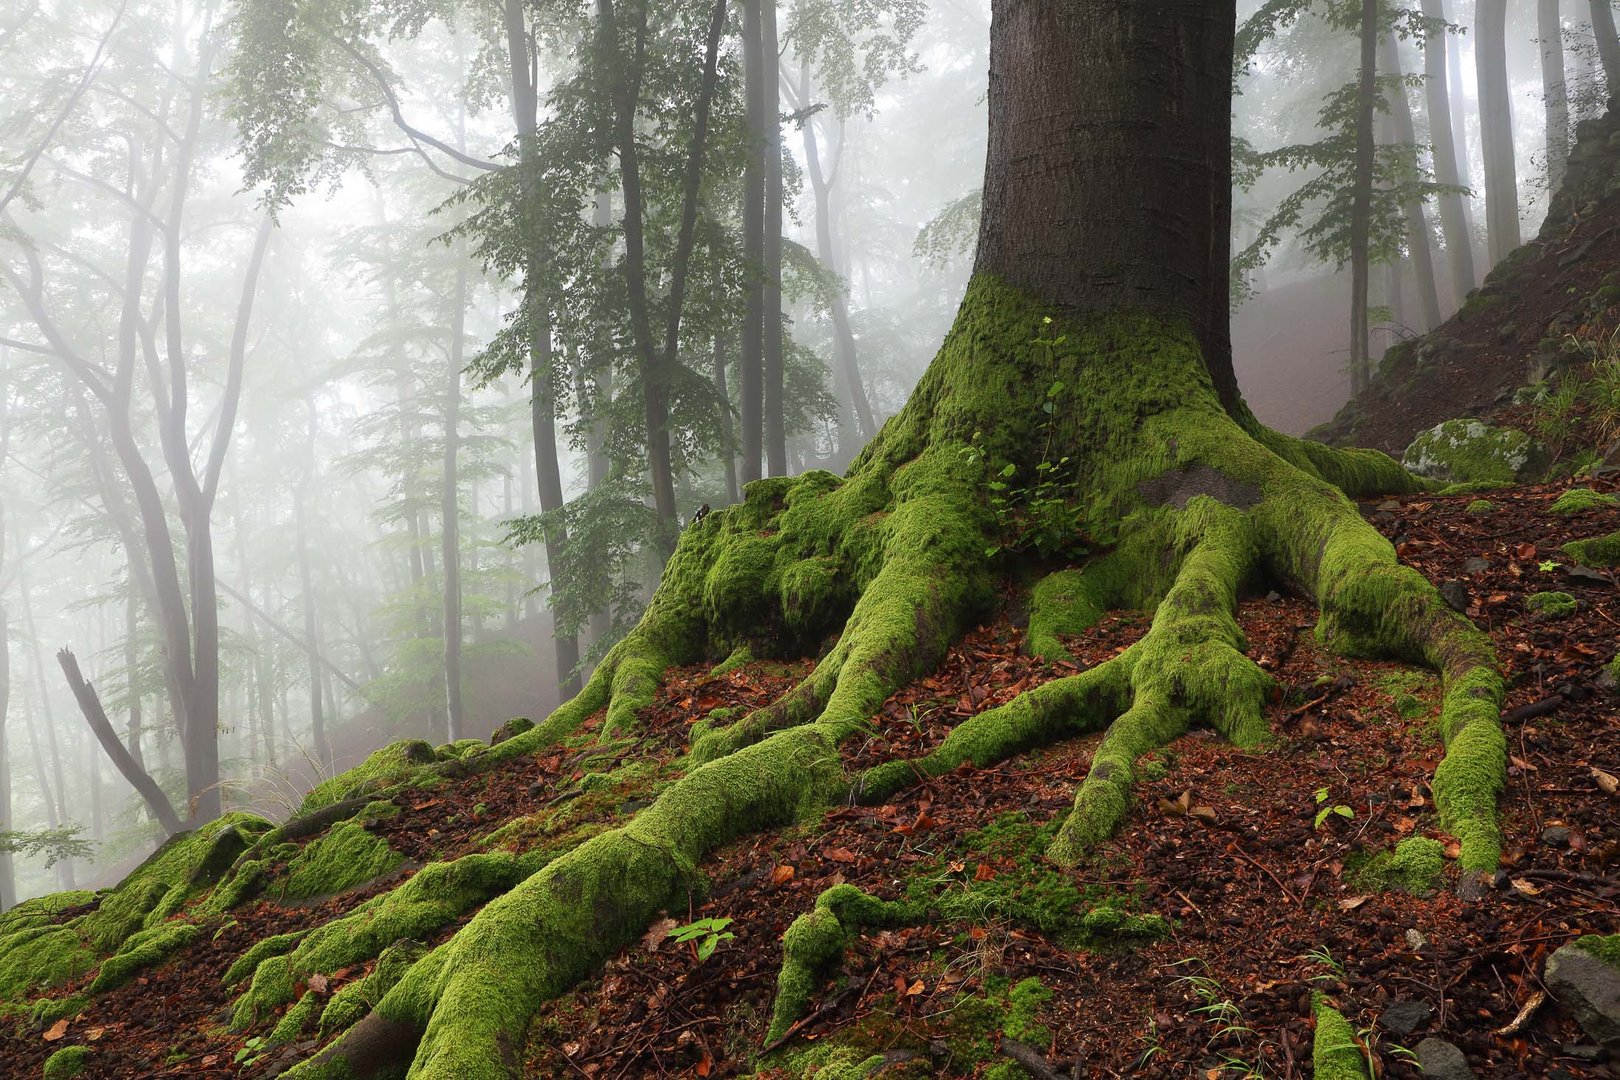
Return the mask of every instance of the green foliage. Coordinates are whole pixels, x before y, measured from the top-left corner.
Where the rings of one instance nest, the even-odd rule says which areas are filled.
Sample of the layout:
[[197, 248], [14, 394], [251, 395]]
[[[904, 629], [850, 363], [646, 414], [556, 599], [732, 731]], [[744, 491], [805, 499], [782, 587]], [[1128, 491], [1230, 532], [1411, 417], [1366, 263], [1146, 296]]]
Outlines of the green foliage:
[[95, 849], [94, 843], [83, 837], [84, 825], [70, 824], [59, 827], [34, 830], [12, 830], [0, 831], [0, 853], [20, 854], [28, 858], [44, 856], [43, 867], [49, 869], [62, 860], [91, 858]]
[[1346, 879], [1356, 888], [1368, 891], [1400, 890], [1416, 896], [1430, 896], [1439, 885], [1444, 871], [1444, 848], [1438, 841], [1425, 837], [1409, 837], [1399, 842], [1393, 850], [1353, 856], [1346, 863]]
[[1353, 819], [1355, 815], [1352, 807], [1342, 804], [1334, 804], [1330, 802], [1331, 792], [1329, 787], [1317, 788], [1313, 795], [1318, 808], [1314, 820], [1314, 828], [1320, 830], [1323, 824], [1332, 816], [1336, 816], [1346, 819]]
[[1597, 492], [1585, 487], [1573, 487], [1562, 493], [1549, 507], [1550, 512], [1562, 515], [1574, 515], [1620, 506], [1620, 499], [1608, 494]]
[[1563, 550], [1580, 564], [1597, 568], [1612, 568], [1620, 565], [1620, 530], [1606, 535], [1574, 541], [1564, 546]]
[[1322, 993], [1314, 993], [1312, 1006], [1316, 1027], [1313, 1043], [1313, 1073], [1320, 1080], [1367, 1080], [1368, 1074], [1363, 1050], [1351, 1025]]
[[721, 943], [735, 938], [735, 934], [724, 929], [734, 920], [727, 918], [711, 918], [700, 919], [672, 929], [667, 933], [677, 944], [690, 944], [694, 955], [699, 962], [706, 961]]
[[68, 1046], [58, 1050], [51, 1054], [44, 1064], [42, 1074], [43, 1080], [70, 1080], [83, 1074], [89, 1063], [92, 1051], [89, 1046]]
[[1579, 607], [1578, 601], [1570, 594], [1556, 591], [1533, 593], [1526, 597], [1525, 602], [1526, 612], [1546, 618], [1564, 618], [1574, 613]]

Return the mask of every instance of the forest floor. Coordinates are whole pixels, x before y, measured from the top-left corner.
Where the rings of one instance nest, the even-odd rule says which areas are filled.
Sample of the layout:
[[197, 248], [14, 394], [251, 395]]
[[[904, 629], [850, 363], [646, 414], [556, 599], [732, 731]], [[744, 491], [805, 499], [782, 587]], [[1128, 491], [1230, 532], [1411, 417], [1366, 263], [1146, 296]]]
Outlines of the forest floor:
[[[819, 820], [733, 842], [703, 862], [708, 888], [613, 958], [596, 977], [541, 1011], [526, 1051], [532, 1077], [787, 1076], [833, 1044], [889, 1055], [894, 1075], [980, 1075], [997, 1061], [993, 1037], [1024, 980], [1040, 979], [1019, 1029], [1056, 1071], [1077, 1077], [1309, 1077], [1312, 991], [1327, 992], [1394, 1078], [1419, 1075], [1402, 1050], [1438, 1033], [1460, 1046], [1481, 1078], [1620, 1076], [1539, 985], [1544, 957], [1579, 934], [1620, 932], [1620, 717], [1602, 674], [1620, 639], [1620, 582], [1569, 563], [1560, 545], [1620, 529], [1620, 509], [1557, 517], [1547, 508], [1564, 487], [1529, 486], [1490, 493], [1490, 512], [1468, 512], [1476, 497], [1413, 496], [1366, 505], [1368, 519], [1493, 637], [1510, 679], [1504, 719], [1512, 761], [1503, 800], [1503, 868], [1484, 899], [1465, 904], [1446, 886], [1412, 895], [1379, 880], [1376, 855], [1404, 837], [1429, 836], [1445, 847], [1448, 878], [1456, 841], [1438, 830], [1429, 786], [1437, 761], [1438, 680], [1411, 667], [1341, 658], [1318, 647], [1313, 606], [1275, 593], [1244, 600], [1239, 616], [1252, 655], [1279, 683], [1268, 717], [1277, 743], [1263, 752], [1241, 751], [1196, 730], [1153, 757], [1125, 828], [1078, 872], [1060, 871], [1036, 856], [1087, 770], [1097, 737], [1076, 738], [987, 769], [967, 767], [899, 792], [886, 806], [832, 808]], [[717, 677], [704, 668], [673, 671], [635, 739], [593, 745], [594, 720], [582, 742], [409, 797], [374, 829], [411, 861], [391, 879], [301, 907], [256, 900], [215, 921], [194, 947], [49, 1029], [0, 1025], [0, 1076], [33, 1077], [54, 1047], [76, 1041], [94, 1047], [86, 1077], [267, 1077], [316, 1048], [312, 1039], [265, 1050], [262, 1030], [231, 1032], [224, 969], [255, 940], [328, 921], [426, 863], [488, 848], [492, 827], [566, 813], [569, 828], [623, 820], [679, 772], [690, 725], [716, 707], [759, 707], [810, 670], [806, 662], [752, 664]], [[958, 722], [1075, 668], [1029, 660], [1012, 612], [968, 634], [936, 671], [891, 698], [866, 741], [844, 748], [849, 769], [928, 751]], [[886, 898], [931, 896], [954, 914], [923, 925], [861, 934], [782, 1049], [759, 1061], [787, 924], [841, 881]], [[1147, 630], [1146, 616], [1116, 612], [1070, 645], [1079, 667], [1113, 656]], [[1128, 940], [1088, 932], [1073, 915], [1099, 905], [1163, 918], [1167, 934]], [[710, 957], [670, 940], [669, 930], [702, 918], [731, 919]], [[1579, 609], [1556, 620], [1526, 615], [1526, 596], [1551, 589], [1574, 595]], [[363, 965], [308, 987], [324, 995], [367, 973]]]

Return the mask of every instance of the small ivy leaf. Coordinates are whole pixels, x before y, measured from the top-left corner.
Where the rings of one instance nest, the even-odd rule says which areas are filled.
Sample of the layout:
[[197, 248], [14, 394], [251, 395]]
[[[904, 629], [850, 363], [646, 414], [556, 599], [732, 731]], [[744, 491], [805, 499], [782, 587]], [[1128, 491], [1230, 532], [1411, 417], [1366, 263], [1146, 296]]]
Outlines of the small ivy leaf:
[[1044, 402], [1042, 407], [1044, 412], [1048, 414], [1052, 414], [1055, 413], [1055, 405], [1050, 399], [1049, 401]]

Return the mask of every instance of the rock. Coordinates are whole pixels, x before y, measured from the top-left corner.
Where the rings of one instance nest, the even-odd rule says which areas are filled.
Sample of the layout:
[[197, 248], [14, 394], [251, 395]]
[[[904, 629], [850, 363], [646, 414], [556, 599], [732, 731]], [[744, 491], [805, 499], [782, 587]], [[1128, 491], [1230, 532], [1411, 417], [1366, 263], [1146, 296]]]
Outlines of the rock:
[[1588, 1036], [1613, 1051], [1620, 1050], [1620, 969], [1577, 945], [1566, 945], [1552, 954], [1547, 961], [1544, 978], [1546, 987], [1574, 1016]]
[[1405, 939], [1409, 947], [1415, 951], [1420, 950], [1428, 944], [1428, 940], [1421, 932], [1414, 928], [1408, 928], [1405, 933]]
[[1438, 591], [1447, 604], [1457, 612], [1466, 614], [1471, 602], [1471, 596], [1466, 586], [1457, 581], [1449, 581], [1442, 584]]
[[1385, 1009], [1379, 1020], [1380, 1026], [1397, 1037], [1404, 1038], [1425, 1024], [1433, 1012], [1433, 1008], [1425, 1002], [1406, 1000], [1396, 1000]]
[[1475, 574], [1482, 573], [1490, 569], [1491, 565], [1490, 560], [1477, 557], [1473, 557], [1466, 560], [1463, 565], [1463, 572], [1467, 574]]
[[1416, 436], [1403, 455], [1401, 464], [1416, 474], [1445, 482], [1510, 482], [1524, 479], [1546, 468], [1546, 453], [1526, 433], [1510, 428], [1499, 428], [1477, 419], [1462, 418], [1446, 421]]
[[1459, 1048], [1445, 1040], [1432, 1036], [1419, 1043], [1415, 1049], [1417, 1060], [1424, 1077], [1432, 1077], [1441, 1080], [1477, 1080], [1476, 1075], [1468, 1065], [1465, 1057]]
[[1549, 826], [1542, 831], [1541, 836], [1542, 843], [1552, 847], [1568, 847], [1572, 832], [1565, 826]]
[[1602, 1047], [1592, 1044], [1566, 1043], [1560, 1049], [1561, 1055], [1585, 1061], [1597, 1062], [1607, 1057], [1607, 1052]]

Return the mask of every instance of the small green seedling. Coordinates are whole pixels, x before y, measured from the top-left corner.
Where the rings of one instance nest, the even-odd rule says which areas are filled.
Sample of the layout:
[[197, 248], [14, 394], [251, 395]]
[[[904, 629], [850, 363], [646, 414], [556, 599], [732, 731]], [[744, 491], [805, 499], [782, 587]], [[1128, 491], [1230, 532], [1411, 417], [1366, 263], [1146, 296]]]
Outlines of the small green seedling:
[[735, 935], [725, 929], [733, 920], [729, 918], [704, 918], [670, 930], [668, 935], [678, 943], [686, 943], [692, 947], [695, 958], [700, 962], [707, 960], [722, 941], [734, 939]]
[[1539, 562], [1539, 570], [1544, 573], [1549, 573], [1556, 572], [1561, 566], [1560, 562], [1549, 560]]
[[1353, 819], [1355, 815], [1353, 808], [1343, 804], [1327, 804], [1330, 794], [1330, 789], [1325, 786], [1314, 791], [1314, 797], [1318, 807], [1314, 822], [1314, 828], [1319, 830], [1328, 818], [1335, 815], [1347, 819]]

